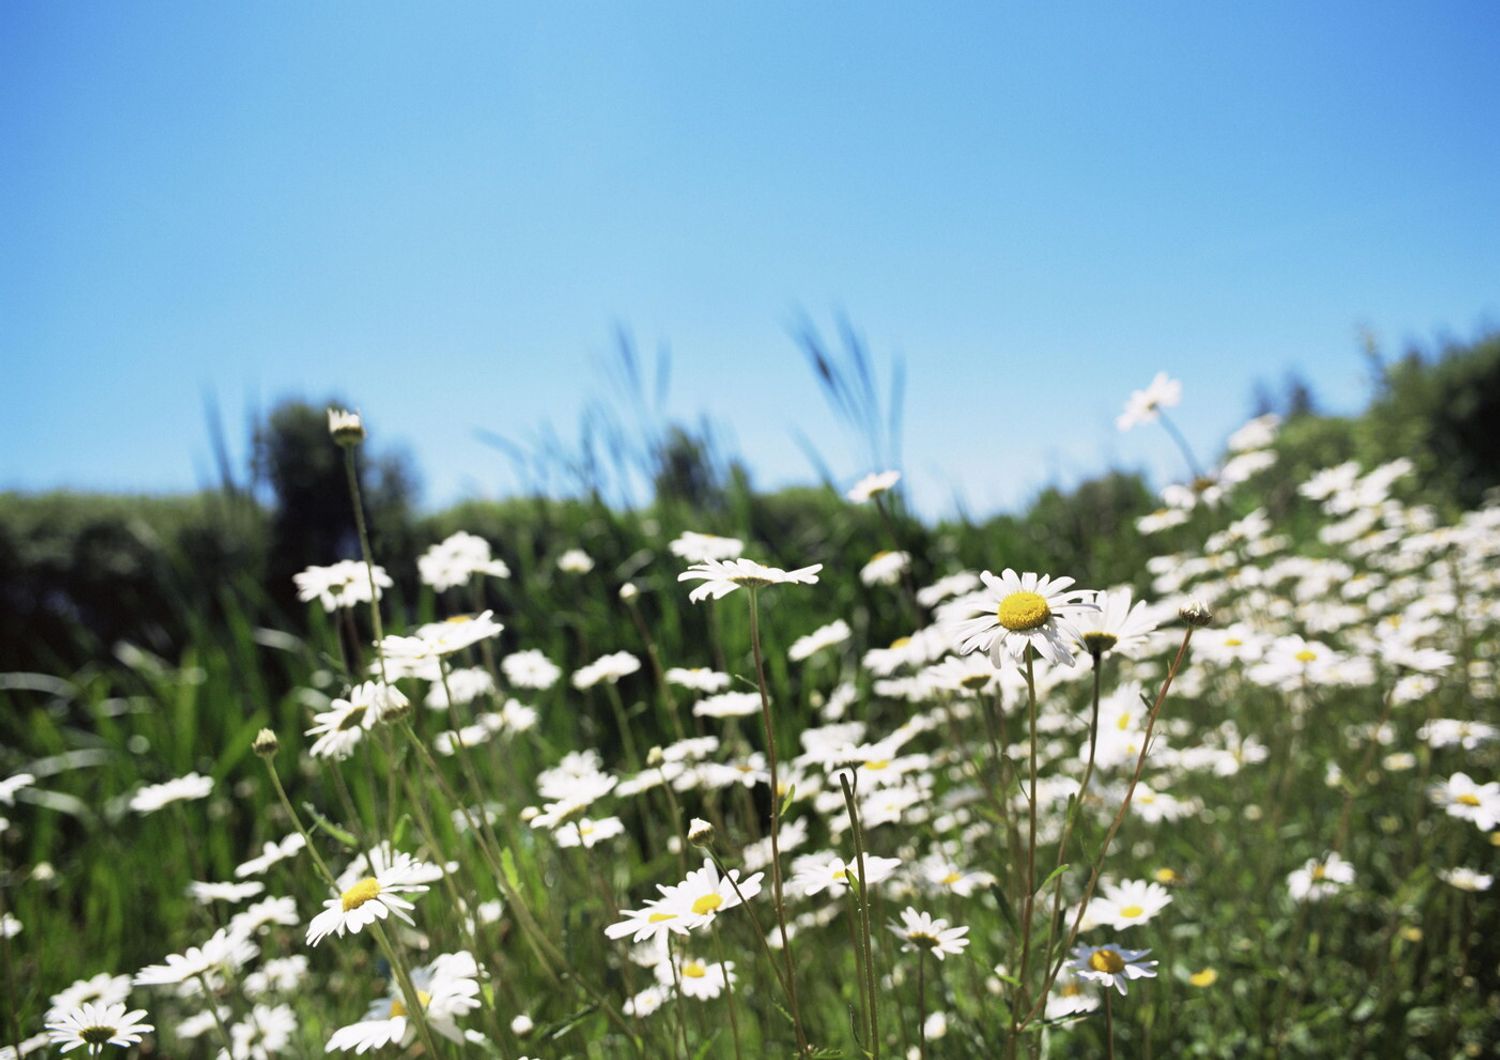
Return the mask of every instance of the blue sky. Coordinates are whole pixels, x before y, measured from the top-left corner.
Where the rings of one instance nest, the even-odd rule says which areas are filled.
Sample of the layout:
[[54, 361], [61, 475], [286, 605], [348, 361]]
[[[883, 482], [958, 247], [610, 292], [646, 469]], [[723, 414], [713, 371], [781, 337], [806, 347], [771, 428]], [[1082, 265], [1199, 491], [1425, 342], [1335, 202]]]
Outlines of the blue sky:
[[349, 395], [382, 441], [409, 447], [422, 469], [429, 505], [514, 488], [507, 463], [475, 437], [480, 428], [525, 438], [549, 421], [569, 433], [583, 402], [607, 389], [599, 368], [621, 324], [646, 348], [672, 348], [672, 412], [718, 419], [767, 485], [810, 478], [799, 430], [850, 480], [867, 469], [824, 405], [789, 331], [803, 312], [826, 327], [845, 312], [879, 356], [907, 362], [906, 470], [920, 503], [935, 511], [955, 487], [979, 510], [1015, 505], [1048, 480], [1071, 480], [1114, 463], [1176, 474], [1169, 442], [1151, 432], [1116, 433], [1112, 421], [1126, 395], [1163, 368], [1184, 379], [1183, 429], [1209, 450], [1248, 412], [1253, 383], [1300, 369], [1332, 409], [1355, 408], [1369, 391], [1356, 328], [1370, 327], [1385, 347], [1474, 335], [1500, 321], [1500, 123], [1500, 7], [1486, 3], [930, 5], [829, 3], [540, 5], [6, 3], [0, 13], [0, 349], [11, 399], [0, 423], [0, 488], [187, 489], [210, 465], [202, 398], [214, 393], [237, 439], [244, 414], [287, 396]]

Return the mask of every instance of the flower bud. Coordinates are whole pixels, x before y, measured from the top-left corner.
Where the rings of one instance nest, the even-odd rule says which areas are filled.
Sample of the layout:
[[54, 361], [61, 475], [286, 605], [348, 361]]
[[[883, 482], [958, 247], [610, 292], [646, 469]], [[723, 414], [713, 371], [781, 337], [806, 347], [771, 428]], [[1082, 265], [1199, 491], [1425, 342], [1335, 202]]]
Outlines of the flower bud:
[[256, 755], [269, 760], [276, 755], [279, 749], [279, 740], [277, 734], [269, 728], [262, 728], [255, 737], [252, 743], [252, 749]]
[[703, 819], [695, 818], [690, 823], [688, 831], [688, 840], [695, 845], [706, 847], [712, 844], [714, 837], [714, 826]]
[[327, 412], [329, 433], [337, 444], [344, 447], [354, 447], [362, 443], [365, 437], [361, 416], [358, 412], [329, 408]]
[[1192, 628], [1201, 628], [1210, 625], [1213, 620], [1213, 613], [1206, 603], [1195, 599], [1183, 606], [1179, 611], [1179, 617]]

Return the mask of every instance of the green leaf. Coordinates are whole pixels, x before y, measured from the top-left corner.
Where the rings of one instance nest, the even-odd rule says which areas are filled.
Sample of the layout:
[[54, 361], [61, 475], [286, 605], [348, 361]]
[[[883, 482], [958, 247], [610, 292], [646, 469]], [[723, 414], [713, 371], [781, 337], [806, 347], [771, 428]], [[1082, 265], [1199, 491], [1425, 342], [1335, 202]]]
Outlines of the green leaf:
[[780, 816], [785, 816], [795, 797], [796, 791], [796, 785], [792, 784], [789, 788], [782, 802], [779, 813]]
[[303, 810], [311, 819], [315, 828], [321, 829], [332, 838], [348, 849], [357, 849], [358, 841], [352, 833], [334, 824], [318, 810], [309, 803], [303, 802]]
[[517, 871], [513, 854], [510, 847], [502, 848], [501, 856], [502, 869], [508, 882], [513, 890], [519, 893], [521, 889], [520, 877]]
[[1064, 863], [1053, 870], [1036, 889], [1035, 893], [1039, 894], [1045, 891], [1051, 883], [1065, 872], [1071, 865]]

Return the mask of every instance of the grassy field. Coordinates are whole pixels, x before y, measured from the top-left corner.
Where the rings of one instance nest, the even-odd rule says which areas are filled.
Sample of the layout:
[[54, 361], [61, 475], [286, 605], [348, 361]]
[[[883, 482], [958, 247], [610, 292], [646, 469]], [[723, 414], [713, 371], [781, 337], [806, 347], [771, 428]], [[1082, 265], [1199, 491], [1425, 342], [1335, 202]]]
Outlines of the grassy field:
[[[3, 765], [4, 1039], [22, 1054], [50, 1052], [45, 1027], [92, 997], [144, 1010], [140, 1055], [314, 1056], [356, 1044], [396, 1055], [535, 1057], [994, 1056], [1485, 1056], [1500, 1038], [1500, 946], [1490, 884], [1497, 848], [1495, 633], [1500, 621], [1500, 509], [1444, 510], [1414, 502], [1413, 469], [1402, 463], [1320, 470], [1267, 510], [1277, 428], [1263, 419], [1239, 434], [1219, 464], [1126, 534], [1157, 553], [1122, 592], [1092, 572], [1022, 558], [971, 528], [915, 531], [893, 487], [834, 505], [818, 532], [787, 539], [743, 511], [593, 509], [583, 518], [457, 541], [426, 559], [419, 594], [389, 593], [372, 609], [364, 562], [327, 574], [299, 632], [261, 626], [228, 585], [217, 613], [181, 617], [191, 632], [180, 658], [161, 658], [123, 642], [67, 674], [0, 674], [7, 740]], [[823, 565], [794, 582], [731, 563], [735, 548], [780, 572]], [[92, 1046], [117, 1011], [84, 1013], [77, 1037]], [[1003, 571], [1024, 563], [1075, 585], [1012, 581]], [[373, 564], [409, 575], [419, 556], [375, 553]], [[212, 781], [154, 793], [141, 789], [194, 774]], [[308, 942], [312, 921], [348, 929]], [[678, 577], [701, 560], [708, 582]], [[690, 600], [701, 583], [723, 597]]]

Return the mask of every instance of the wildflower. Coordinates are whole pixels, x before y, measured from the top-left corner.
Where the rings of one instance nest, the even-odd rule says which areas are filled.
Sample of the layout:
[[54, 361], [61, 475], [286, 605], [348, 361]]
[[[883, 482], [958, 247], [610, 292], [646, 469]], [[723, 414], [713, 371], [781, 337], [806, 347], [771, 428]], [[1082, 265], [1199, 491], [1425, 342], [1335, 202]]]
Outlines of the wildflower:
[[553, 832], [559, 847], [572, 848], [582, 846], [590, 849], [599, 843], [623, 833], [625, 829], [622, 821], [617, 817], [609, 817], [597, 820], [584, 817], [564, 823]]
[[252, 742], [252, 752], [258, 756], [267, 759], [273, 758], [279, 752], [279, 738], [275, 732], [268, 728], [261, 728]]
[[507, 579], [511, 571], [503, 561], [492, 558], [490, 543], [484, 539], [464, 531], [459, 531], [429, 549], [417, 560], [421, 581], [439, 592], [467, 584], [475, 573]]
[[744, 548], [744, 543], [740, 539], [690, 531], [685, 531], [669, 544], [669, 549], [673, 555], [690, 563], [698, 563], [739, 558]]
[[129, 996], [131, 988], [131, 978], [127, 975], [116, 975], [104, 972], [87, 979], [80, 979], [50, 998], [46, 1020], [60, 1019], [68, 1012], [91, 1002], [100, 1007], [107, 1007], [125, 1002]]
[[1190, 985], [1199, 988], [1206, 988], [1215, 984], [1219, 978], [1216, 970], [1212, 968], [1205, 968], [1190, 975], [1188, 979]]
[[167, 956], [163, 964], [147, 966], [137, 973], [134, 980], [136, 985], [179, 985], [224, 968], [233, 970], [243, 966], [259, 952], [259, 947], [247, 937], [228, 929], [220, 929], [200, 947], [189, 947], [182, 955], [172, 954]]
[[695, 845], [702, 846], [711, 846], [714, 835], [714, 825], [700, 818], [693, 818], [690, 822], [688, 830], [688, 840]]
[[106, 1044], [123, 1047], [139, 1043], [144, 1035], [155, 1030], [152, 1025], [140, 1021], [146, 1014], [145, 1010], [127, 1011], [123, 1002], [108, 1005], [86, 1002], [78, 1007], [48, 1020], [46, 1025], [53, 1044], [61, 1046], [64, 1053], [80, 1046], [86, 1046], [91, 1057], [99, 1055]]
[[224, 882], [209, 882], [191, 881], [186, 892], [200, 903], [207, 904], [220, 900], [235, 903], [259, 894], [264, 890], [264, 885], [256, 880], [242, 883]]
[[1438, 875], [1445, 882], [1459, 890], [1470, 892], [1480, 892], [1489, 890], [1493, 885], [1494, 877], [1466, 867], [1439, 870]]
[[733, 975], [734, 962], [710, 963], [697, 958], [678, 956], [671, 961], [663, 961], [656, 966], [655, 973], [659, 985], [664, 989], [679, 983], [682, 996], [697, 1000], [710, 1000], [718, 997], [723, 991], [727, 983], [732, 985], [739, 980]]
[[1287, 877], [1288, 890], [1293, 901], [1317, 901], [1329, 895], [1337, 893], [1341, 887], [1354, 883], [1355, 873], [1353, 866], [1332, 851], [1322, 859], [1316, 858], [1310, 859]]
[[419, 894], [428, 891], [420, 866], [404, 854], [393, 862], [378, 865], [373, 875], [365, 876], [346, 886], [340, 881], [345, 888], [339, 896], [325, 901], [323, 910], [310, 921], [307, 933], [307, 944], [316, 945], [329, 934], [357, 933], [368, 925], [391, 914], [408, 923], [413, 923], [408, 913], [414, 906], [401, 894]]
[[416, 637], [425, 642], [433, 655], [444, 656], [460, 651], [483, 640], [497, 636], [504, 630], [504, 626], [493, 619], [493, 611], [487, 610], [477, 614], [457, 614], [441, 621], [423, 624], [416, 631]]
[[[930, 889], [942, 893], [951, 893], [964, 898], [972, 896], [976, 890], [992, 886], [997, 881], [993, 874], [980, 870], [969, 870], [962, 868], [941, 853], [935, 853], [923, 859], [919, 866], [924, 881]], [[871, 860], [867, 854], [867, 863]]]
[[963, 571], [940, 578], [936, 582], [917, 591], [916, 596], [918, 603], [924, 607], [931, 608], [949, 598], [970, 593], [978, 589], [981, 584], [979, 576], [971, 571]]
[[495, 680], [488, 670], [478, 667], [467, 667], [451, 670], [447, 675], [446, 681], [440, 679], [431, 684], [424, 702], [427, 709], [440, 711], [449, 709], [451, 705], [449, 698], [450, 693], [455, 703], [467, 704], [496, 692]]
[[1052, 993], [1048, 995], [1043, 1018], [1049, 1022], [1094, 1011], [1100, 1004], [1099, 998], [1088, 985], [1089, 981], [1080, 978], [1070, 965], [1065, 965], [1057, 979]]
[[195, 772], [161, 784], [144, 786], [133, 794], [129, 803], [131, 810], [144, 815], [154, 812], [174, 802], [197, 800], [207, 797], [213, 789], [213, 780]]
[[1456, 746], [1467, 751], [1474, 751], [1484, 744], [1500, 738], [1500, 728], [1484, 722], [1452, 719], [1436, 719], [1424, 724], [1418, 731], [1418, 737], [1435, 749]]
[[692, 709], [693, 716], [719, 718], [747, 716], [758, 712], [761, 708], [760, 698], [758, 692], [724, 692], [699, 701]]
[[614, 684], [624, 677], [638, 672], [641, 668], [640, 660], [630, 652], [621, 651], [603, 656], [592, 663], [577, 670], [573, 675], [572, 682], [576, 689], [585, 690], [603, 681]]
[[1103, 896], [1092, 901], [1089, 915], [1094, 921], [1118, 931], [1136, 924], [1146, 923], [1174, 900], [1160, 883], [1135, 880], [1116, 884], [1105, 884]]
[[552, 687], [561, 675], [561, 670], [538, 650], [532, 649], [518, 652], [506, 657], [501, 664], [506, 678], [512, 686], [542, 690]]
[[263, 962], [259, 968], [244, 977], [243, 988], [247, 997], [254, 999], [273, 994], [288, 995], [296, 991], [308, 974], [309, 962], [305, 955], [298, 954], [284, 958], [274, 958]]
[[667, 932], [683, 935], [690, 933], [687, 918], [678, 912], [667, 909], [659, 900], [648, 901], [640, 910], [621, 909], [624, 919], [606, 927], [604, 933], [609, 939], [618, 939], [630, 936], [632, 942], [638, 943], [648, 940], [655, 940], [665, 936]]
[[[363, 737], [365, 731], [372, 729], [379, 717], [378, 711], [371, 709], [374, 701], [370, 694], [359, 692], [367, 686], [361, 685], [350, 693], [350, 699], [333, 699], [328, 710], [315, 714], [313, 727], [306, 731], [304, 735], [317, 737], [308, 751], [314, 757], [326, 757], [341, 761], [350, 755]], [[391, 691], [397, 696], [402, 695], [392, 687]]]
[[670, 995], [662, 986], [651, 985], [625, 1001], [622, 1007], [624, 1014], [633, 1018], [643, 1018], [655, 1012], [665, 1004]]
[[1132, 591], [1128, 586], [1112, 591], [1104, 591], [1093, 593], [1091, 602], [1099, 609], [1094, 612], [1079, 612], [1073, 621], [1082, 635], [1080, 642], [1086, 651], [1097, 657], [1113, 650], [1127, 656], [1133, 656], [1149, 646], [1158, 622], [1154, 609], [1144, 601], [1132, 602]]
[[1027, 647], [1034, 647], [1044, 658], [1061, 665], [1071, 666], [1074, 660], [1069, 646], [1084, 640], [1073, 621], [1080, 612], [1097, 610], [1085, 591], [1069, 590], [1074, 580], [1027, 573], [1019, 576], [1008, 568], [998, 577], [987, 570], [981, 574], [987, 591], [967, 599], [963, 610], [973, 616], [959, 621], [952, 627], [962, 653], [986, 650], [997, 667], [1004, 659], [1020, 662]]
[[674, 668], [667, 669], [665, 676], [668, 683], [700, 692], [713, 693], [726, 689], [732, 681], [729, 675], [702, 667], [688, 668]]
[[888, 928], [905, 942], [902, 948], [904, 952], [917, 951], [931, 952], [938, 960], [943, 960], [947, 954], [959, 954], [967, 947], [969, 940], [965, 937], [969, 930], [968, 926], [948, 928], [946, 919], [935, 919], [925, 912], [920, 912], [909, 906], [901, 913], [902, 924], [891, 923]]
[[339, 409], [331, 407], [327, 409], [328, 432], [337, 444], [344, 447], [352, 447], [358, 445], [366, 438], [361, 416], [358, 412]]
[[1145, 389], [1133, 391], [1122, 413], [1116, 420], [1117, 428], [1122, 432], [1127, 431], [1139, 424], [1153, 422], [1159, 417], [1161, 409], [1175, 407], [1181, 402], [1181, 381], [1172, 379], [1164, 372], [1159, 372]]
[[[849, 888], [849, 877], [859, 880], [859, 860], [847, 862], [835, 855], [803, 855], [792, 864], [792, 876], [787, 885], [791, 892], [810, 898], [828, 888], [838, 891]], [[876, 855], [864, 855], [865, 886], [872, 886], [889, 879], [901, 863], [901, 858], [882, 858]]]
[[741, 881], [739, 870], [730, 870], [727, 876], [721, 876], [713, 860], [706, 857], [701, 868], [691, 871], [683, 882], [668, 888], [661, 888], [663, 897], [658, 904], [659, 911], [677, 914], [689, 929], [694, 929], [711, 924], [719, 912], [732, 908], [760, 893], [763, 873], [756, 873]]
[[[326, 567], [310, 566], [293, 577], [300, 601], [309, 602], [317, 598], [327, 612], [369, 603], [381, 596], [381, 591], [392, 586], [393, 581], [384, 569], [378, 565], [371, 568], [356, 560], [345, 560]], [[371, 587], [371, 572], [373, 568], [374, 590]]]
[[899, 582], [901, 574], [910, 567], [910, 554], [904, 551], [883, 551], [875, 553], [860, 571], [860, 579], [865, 586], [892, 585]]
[[901, 478], [901, 473], [895, 469], [867, 474], [846, 493], [847, 499], [855, 503], [863, 503], [880, 494], [891, 490]]
[[252, 904], [230, 919], [229, 929], [231, 933], [249, 939], [270, 925], [293, 926], [300, 920], [294, 897], [269, 897]]
[[[417, 993], [427, 1025], [434, 1031], [455, 1042], [463, 1043], [464, 1035], [456, 1020], [480, 1007], [479, 967], [471, 953], [462, 951], [440, 955], [430, 964], [411, 973], [411, 983]], [[371, 1005], [363, 1021], [337, 1029], [324, 1047], [328, 1050], [364, 1052], [392, 1045], [408, 1046], [415, 1040], [416, 1030], [410, 1020], [405, 998], [399, 986], [393, 982], [389, 994]]]
[[1481, 831], [1490, 831], [1500, 825], [1500, 782], [1491, 782], [1481, 785], [1474, 783], [1467, 774], [1460, 772], [1452, 775], [1444, 782], [1432, 785], [1429, 793], [1432, 800], [1439, 805], [1444, 806], [1448, 815], [1473, 822]]
[[1150, 949], [1135, 951], [1113, 945], [1093, 946], [1081, 945], [1073, 951], [1072, 969], [1080, 978], [1100, 984], [1107, 989], [1113, 987], [1123, 995], [1127, 994], [1126, 982], [1140, 978], [1155, 978], [1158, 962], [1142, 960], [1150, 953]]
[[581, 574], [588, 574], [595, 566], [594, 560], [582, 549], [573, 548], [568, 550], [561, 554], [557, 560], [557, 568], [564, 573]]
[[814, 584], [818, 581], [817, 574], [824, 566], [819, 564], [791, 571], [768, 567], [751, 560], [741, 558], [727, 561], [708, 561], [692, 565], [689, 569], [678, 575], [678, 582], [697, 580], [703, 582], [689, 593], [690, 602], [701, 602], [704, 598], [720, 599], [739, 588], [758, 588], [785, 583]]
[[796, 662], [803, 661], [824, 648], [836, 646], [845, 642], [851, 637], [852, 631], [845, 620], [839, 619], [795, 640], [787, 652], [789, 660]]

